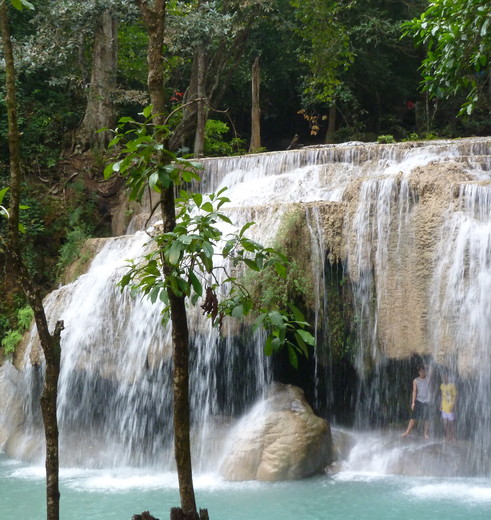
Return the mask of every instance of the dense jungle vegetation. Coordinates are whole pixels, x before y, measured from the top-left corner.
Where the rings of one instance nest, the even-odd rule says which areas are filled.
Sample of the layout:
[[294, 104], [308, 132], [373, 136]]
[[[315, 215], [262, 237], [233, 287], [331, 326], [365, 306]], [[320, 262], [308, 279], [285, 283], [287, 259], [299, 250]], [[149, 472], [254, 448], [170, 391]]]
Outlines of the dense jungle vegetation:
[[[164, 45], [166, 106], [173, 132], [170, 144], [173, 149], [207, 155], [247, 154], [251, 137], [251, 72], [254, 61], [259, 63], [261, 150], [285, 150], [294, 138], [304, 145], [356, 140], [381, 142], [490, 134], [491, 130], [490, 31], [491, 7], [482, 0], [286, 0], [168, 0]], [[149, 102], [147, 87], [147, 35], [135, 0], [30, 0], [34, 9], [11, 10], [10, 17], [17, 71], [18, 112], [21, 134], [23, 177], [22, 221], [29, 231], [22, 239], [25, 259], [40, 286], [48, 292], [60, 278], [63, 268], [80, 255], [82, 242], [89, 236], [107, 236], [115, 232], [112, 211], [119, 200], [120, 180], [104, 181], [105, 148], [111, 133], [96, 130], [114, 127], [121, 116], [136, 117]], [[0, 336], [7, 351], [26, 325], [25, 300], [9, 280], [9, 269], [0, 250], [3, 270], [0, 309]], [[9, 170], [4, 71], [0, 60], [0, 188], [8, 185]], [[207, 103], [205, 137], [200, 149], [196, 144], [197, 97]]]

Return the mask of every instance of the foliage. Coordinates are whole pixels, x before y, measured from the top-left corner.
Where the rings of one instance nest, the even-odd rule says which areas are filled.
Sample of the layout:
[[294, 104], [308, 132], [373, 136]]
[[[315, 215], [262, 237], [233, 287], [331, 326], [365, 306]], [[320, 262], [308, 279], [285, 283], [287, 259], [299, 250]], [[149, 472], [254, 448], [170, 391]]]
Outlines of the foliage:
[[28, 306], [19, 309], [17, 313], [17, 328], [9, 330], [2, 340], [1, 343], [4, 349], [5, 355], [12, 355], [15, 349], [22, 339], [24, 333], [31, 325], [34, 315], [32, 308]]
[[83, 226], [76, 226], [66, 234], [66, 242], [61, 246], [58, 261], [56, 265], [56, 270], [59, 277], [66, 267], [67, 267], [80, 257], [82, 247], [88, 236]]
[[396, 141], [393, 135], [389, 134], [385, 134], [387, 135], [379, 135], [377, 138], [377, 142], [382, 144], [386, 144], [395, 143]]
[[336, 0], [292, 0], [292, 5], [296, 8], [295, 15], [298, 23], [297, 30], [304, 40], [305, 46], [300, 55], [300, 60], [306, 64], [309, 70], [309, 75], [305, 77], [305, 83], [304, 94], [311, 103], [315, 101], [332, 104], [341, 85], [340, 73], [347, 69], [354, 59], [354, 55], [350, 46], [347, 28], [340, 21], [339, 15], [342, 10], [350, 7], [351, 2], [346, 6]]
[[12, 6], [18, 10], [22, 10], [26, 8], [32, 10], [34, 9], [34, 5], [27, 0], [10, 0]]
[[430, 3], [429, 7], [420, 16], [405, 24], [406, 34], [413, 36], [418, 44], [426, 47], [427, 54], [422, 64], [423, 88], [436, 98], [447, 98], [464, 92], [466, 97], [459, 114], [470, 114], [476, 107], [480, 99], [488, 97], [484, 89], [489, 69], [491, 50], [491, 4], [486, 0], [437, 0]]
[[207, 119], [205, 126], [205, 135], [204, 152], [205, 156], [225, 156], [236, 155], [245, 153], [245, 140], [235, 137], [228, 141], [224, 139], [225, 136], [230, 130], [229, 126], [225, 123], [221, 121], [211, 119]]
[[312, 309], [314, 305], [312, 297], [313, 293], [313, 281], [310, 273], [312, 273], [309, 235], [306, 231], [307, 224], [305, 210], [301, 206], [297, 206], [284, 213], [273, 243], [274, 248], [289, 259], [288, 270], [284, 276], [271, 267], [247, 277], [247, 285], [250, 291], [265, 305], [276, 305], [281, 306], [281, 302], [288, 301], [294, 302], [300, 308]]
[[197, 179], [197, 165], [179, 158], [164, 148], [162, 140], [168, 133], [168, 127], [152, 124], [152, 107], [147, 107], [143, 113], [145, 121], [141, 123], [124, 117], [110, 146], [123, 142], [124, 146], [119, 155], [120, 159], [106, 167], [106, 176], [118, 172], [125, 176], [133, 198], [140, 199], [147, 184], [157, 192], [174, 185], [181, 188], [176, 202], [177, 224], [171, 231], [157, 233], [153, 238], [155, 249], [142, 260], [130, 263], [130, 269], [121, 281], [122, 288], [130, 286], [141, 291], [155, 303], [158, 299], [164, 303], [163, 320], [169, 319], [169, 294], [188, 298], [192, 305], [204, 298], [202, 308], [218, 327], [224, 316], [240, 318], [256, 314], [255, 327], [262, 327], [268, 332], [264, 351], [269, 355], [285, 345], [292, 365], [296, 366], [298, 353], [308, 355], [308, 345], [313, 345], [315, 341], [307, 329], [309, 325], [296, 307], [286, 302], [264, 305], [254, 299], [236, 273], [248, 269], [258, 273], [271, 266], [279, 276], [285, 277], [290, 265], [285, 256], [273, 249], [265, 247], [248, 238], [245, 233], [254, 223], [248, 222], [241, 229], [225, 234], [220, 225], [235, 226], [221, 209], [229, 200], [222, 190], [216, 194], [191, 193], [183, 189], [184, 184]]

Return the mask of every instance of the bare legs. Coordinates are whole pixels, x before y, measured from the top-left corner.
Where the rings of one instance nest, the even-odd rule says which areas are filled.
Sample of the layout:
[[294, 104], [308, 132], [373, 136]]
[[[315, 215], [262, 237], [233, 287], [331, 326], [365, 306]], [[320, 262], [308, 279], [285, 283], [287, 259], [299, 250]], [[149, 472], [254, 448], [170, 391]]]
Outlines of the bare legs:
[[[411, 418], [409, 421], [406, 431], [402, 434], [401, 433], [401, 437], [405, 437], [409, 435], [409, 434], [413, 429], [416, 424], [416, 419]], [[425, 419], [424, 424], [424, 437], [429, 440], [429, 421]]]
[[409, 421], [406, 431], [400, 436], [403, 437], [408, 436], [414, 427], [416, 423], [416, 420], [411, 418]]

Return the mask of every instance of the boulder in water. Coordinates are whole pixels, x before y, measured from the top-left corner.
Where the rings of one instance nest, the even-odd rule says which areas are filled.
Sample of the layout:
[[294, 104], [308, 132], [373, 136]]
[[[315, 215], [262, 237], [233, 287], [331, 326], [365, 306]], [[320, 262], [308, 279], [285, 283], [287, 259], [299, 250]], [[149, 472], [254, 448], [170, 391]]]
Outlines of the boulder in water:
[[294, 386], [275, 384], [269, 396], [263, 401], [257, 404], [249, 414], [243, 418], [234, 430], [230, 447], [219, 471], [225, 479], [233, 481], [255, 480], [268, 481], [296, 480], [324, 472], [326, 467], [332, 462], [332, 440], [329, 424], [323, 419], [315, 415], [306, 400], [302, 390]]

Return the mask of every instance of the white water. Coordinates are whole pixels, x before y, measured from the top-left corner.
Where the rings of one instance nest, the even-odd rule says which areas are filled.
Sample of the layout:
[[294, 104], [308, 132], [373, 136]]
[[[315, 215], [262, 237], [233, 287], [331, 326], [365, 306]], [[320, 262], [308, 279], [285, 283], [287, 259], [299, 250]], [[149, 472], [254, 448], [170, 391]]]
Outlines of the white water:
[[[347, 194], [356, 191], [354, 210], [346, 216], [344, 268], [353, 281], [354, 303], [358, 316], [359, 349], [356, 364], [362, 384], [358, 395], [361, 418], [384, 406], [385, 394], [390, 391], [377, 376], [363, 384], [367, 363], [383, 367], [388, 358], [380, 342], [383, 297], [390, 296], [389, 275], [400, 267], [402, 281], [408, 253], [405, 238], [413, 233], [415, 199], [410, 183], [413, 168], [437, 161], [461, 163], [472, 182], [460, 185], [442, 226], [434, 236], [435, 247], [427, 301], [424, 351], [451, 366], [462, 378], [466, 394], [458, 413], [472, 424], [472, 435], [468, 436], [483, 463], [474, 469], [479, 474], [489, 472], [490, 382], [491, 282], [490, 267], [491, 205], [489, 139], [459, 142], [435, 142], [417, 148], [406, 145], [337, 146], [206, 161], [202, 184], [211, 191], [228, 185], [229, 211], [238, 224], [254, 219], [253, 237], [265, 243], [272, 240], [289, 203], [333, 202], [347, 205]], [[112, 495], [128, 491], [132, 496], [165, 488], [175, 502], [170, 418], [169, 356], [170, 348], [169, 331], [159, 326], [159, 307], [115, 289], [127, 258], [140, 254], [148, 237], [142, 232], [108, 241], [96, 257], [88, 273], [72, 284], [52, 293], [46, 301], [52, 324], [59, 319], [65, 320], [59, 399], [63, 466], [94, 468], [86, 470], [64, 470], [63, 479], [67, 492]], [[243, 489], [262, 495], [262, 485], [234, 485], [221, 482], [215, 473], [220, 451], [231, 421], [261, 396], [272, 374], [262, 355], [261, 336], [242, 335], [238, 348], [227, 334], [222, 340], [198, 312], [189, 314], [194, 333], [191, 387], [195, 440], [195, 466], [199, 475], [197, 485], [209, 500], [213, 494], [241, 493]], [[42, 443], [38, 408], [40, 369], [27, 367], [23, 375], [6, 366], [0, 370], [2, 405], [0, 412], [0, 438], [11, 456], [42, 461]], [[332, 479], [312, 479], [313, 489], [337, 488], [349, 481], [356, 490], [361, 481], [377, 490], [389, 485], [409, 503], [452, 501], [446, 490], [448, 481], [401, 485], [399, 480], [384, 480], [407, 446], [367, 438], [358, 444], [343, 472]], [[319, 342], [326, 341], [328, 325], [324, 325], [327, 306], [324, 271], [328, 246], [320, 214], [315, 205], [305, 206], [312, 250], [312, 267], [316, 275], [314, 324]], [[456, 482], [460, 490], [459, 505], [462, 515], [469, 503], [480, 503], [489, 512], [489, 480]], [[332, 400], [317, 388], [331, 388], [330, 370], [314, 356], [314, 403], [323, 408], [319, 399]], [[5, 479], [39, 485], [40, 470], [22, 465], [13, 470], [5, 460], [2, 464]], [[8, 405], [23, 399], [23, 422], [19, 429]], [[276, 487], [288, 495], [294, 492], [287, 484]], [[442, 346], [446, 346], [451, 358], [440, 358]], [[476, 511], [472, 506], [471, 518], [486, 518]], [[385, 514], [377, 507], [379, 519]], [[303, 514], [302, 518], [322, 518]]]

